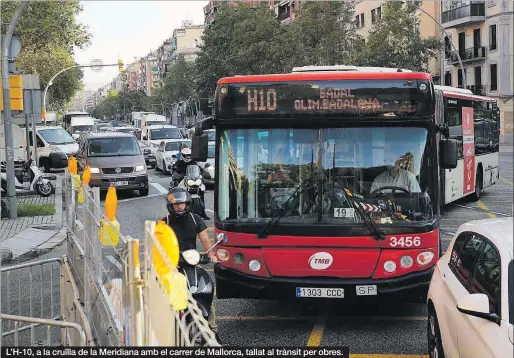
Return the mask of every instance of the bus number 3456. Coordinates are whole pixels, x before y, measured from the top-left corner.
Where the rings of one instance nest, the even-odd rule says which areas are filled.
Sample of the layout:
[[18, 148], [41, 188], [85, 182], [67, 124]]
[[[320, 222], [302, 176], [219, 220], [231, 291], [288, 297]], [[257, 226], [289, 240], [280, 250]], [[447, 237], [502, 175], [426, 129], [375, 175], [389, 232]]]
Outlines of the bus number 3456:
[[414, 237], [409, 236], [403, 237], [403, 236], [398, 238], [394, 236], [390, 238], [390, 242], [389, 242], [391, 247], [410, 247], [414, 246], [415, 247], [420, 246], [421, 242], [421, 240], [419, 236]]

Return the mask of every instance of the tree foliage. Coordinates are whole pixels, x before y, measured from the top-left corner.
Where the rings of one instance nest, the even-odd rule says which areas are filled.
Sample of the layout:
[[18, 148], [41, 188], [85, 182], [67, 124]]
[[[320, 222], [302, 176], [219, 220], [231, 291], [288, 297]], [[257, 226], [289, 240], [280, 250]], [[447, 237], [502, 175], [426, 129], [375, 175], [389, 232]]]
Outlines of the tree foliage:
[[393, 67], [404, 68], [416, 71], [426, 71], [429, 58], [434, 57], [441, 48], [442, 44], [436, 37], [423, 38], [420, 29], [420, 20], [418, 16], [418, 10], [421, 5], [421, 1], [412, 1], [404, 3], [395, 1], [386, 2], [382, 11], [382, 17], [371, 28], [368, 39], [360, 55], [360, 61], [362, 65], [371, 66]]
[[209, 97], [213, 94], [217, 81], [221, 78], [227, 76], [285, 72], [285, 50], [288, 45], [285, 30], [276, 19], [274, 14], [265, 3], [253, 8], [245, 4], [238, 4], [238, 6], [221, 5], [216, 14], [216, 21], [204, 30], [202, 51], [196, 61], [196, 65], [198, 76], [198, 90], [202, 97]]
[[197, 74], [194, 62], [186, 61], [183, 56], [179, 56], [176, 62], [172, 63], [166, 75], [165, 84], [160, 94], [169, 104], [174, 103], [192, 98], [196, 96]]
[[[65, 1], [34, 1], [29, 3], [19, 20], [14, 32], [20, 41], [22, 50], [15, 60], [24, 74], [32, 73], [40, 75], [40, 82], [42, 89], [46, 86], [53, 75], [60, 70], [75, 63], [72, 57], [74, 47], [81, 48], [89, 43], [90, 37], [86, 27], [78, 23], [76, 17], [83, 10], [78, 0]], [[50, 88], [47, 97], [48, 108], [58, 108], [71, 101], [76, 91], [82, 89], [82, 69], [72, 69], [59, 76]], [[0, 5], [2, 26], [2, 33], [5, 32], [12, 16], [20, 4], [20, 1], [1, 1]]]
[[291, 43], [289, 56], [294, 66], [315, 66], [346, 65], [354, 63], [360, 40], [353, 23], [354, 11], [354, 3], [349, 1], [313, 1], [305, 2], [296, 14], [294, 21], [286, 27]]

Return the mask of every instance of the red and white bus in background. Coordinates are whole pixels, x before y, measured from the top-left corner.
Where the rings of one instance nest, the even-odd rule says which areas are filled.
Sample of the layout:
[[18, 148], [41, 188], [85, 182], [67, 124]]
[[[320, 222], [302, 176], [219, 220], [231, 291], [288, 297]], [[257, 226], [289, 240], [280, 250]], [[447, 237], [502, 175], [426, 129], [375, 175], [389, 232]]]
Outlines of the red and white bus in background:
[[[368, 296], [399, 295], [403, 298], [426, 296], [434, 265], [440, 256], [440, 207], [444, 201], [440, 172], [448, 173], [443, 183], [448, 188], [449, 179], [463, 164], [458, 164], [458, 135], [452, 138], [454, 127], [437, 122], [442, 116], [436, 116], [436, 94], [446, 96], [445, 91], [435, 90], [430, 74], [398, 69], [338, 66], [326, 68], [298, 68], [287, 74], [237, 76], [219, 79], [215, 95], [213, 116], [197, 124], [192, 141], [192, 155], [199, 161], [206, 161], [208, 146], [207, 129], [216, 127], [215, 230], [216, 238], [224, 241], [217, 248], [218, 263], [214, 267], [218, 298], [269, 298], [283, 300], [310, 297], [320, 297], [346, 300]], [[456, 102], [462, 106], [474, 108], [474, 102]], [[462, 94], [458, 101], [474, 97]]]
[[470, 90], [435, 85], [436, 99], [436, 116], [444, 119], [444, 123], [448, 126], [449, 137], [458, 141], [458, 163], [457, 168], [440, 171], [443, 205], [447, 204], [464, 197], [468, 196], [475, 200], [479, 200], [482, 190], [494, 184], [499, 177], [499, 156], [500, 114], [496, 99], [492, 98], [474, 95]]

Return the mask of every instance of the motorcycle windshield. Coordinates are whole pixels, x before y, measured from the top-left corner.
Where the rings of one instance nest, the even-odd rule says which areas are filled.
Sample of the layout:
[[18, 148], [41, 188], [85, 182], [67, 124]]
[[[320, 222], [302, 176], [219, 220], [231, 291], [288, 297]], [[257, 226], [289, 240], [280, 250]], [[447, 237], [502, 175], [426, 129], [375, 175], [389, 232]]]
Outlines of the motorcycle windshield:
[[194, 180], [199, 179], [201, 176], [200, 167], [199, 169], [198, 165], [188, 165], [186, 169], [186, 175], [189, 179]]

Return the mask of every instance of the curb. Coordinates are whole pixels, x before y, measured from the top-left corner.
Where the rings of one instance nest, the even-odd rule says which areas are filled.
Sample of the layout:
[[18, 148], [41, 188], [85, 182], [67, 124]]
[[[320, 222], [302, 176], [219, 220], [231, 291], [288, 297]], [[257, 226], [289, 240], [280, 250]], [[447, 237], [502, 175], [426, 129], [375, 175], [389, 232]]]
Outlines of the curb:
[[[67, 226], [62, 226], [45, 242], [34, 248], [18, 256], [14, 257], [11, 253], [9, 262], [6, 257], [6, 260], [1, 262], [3, 263], [20, 264], [24, 262], [38, 257], [46, 254], [50, 252], [60, 245], [66, 240], [67, 236]], [[44, 225], [34, 226], [32, 227], [36, 228], [43, 227]]]

